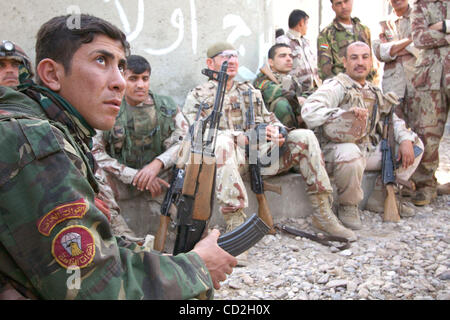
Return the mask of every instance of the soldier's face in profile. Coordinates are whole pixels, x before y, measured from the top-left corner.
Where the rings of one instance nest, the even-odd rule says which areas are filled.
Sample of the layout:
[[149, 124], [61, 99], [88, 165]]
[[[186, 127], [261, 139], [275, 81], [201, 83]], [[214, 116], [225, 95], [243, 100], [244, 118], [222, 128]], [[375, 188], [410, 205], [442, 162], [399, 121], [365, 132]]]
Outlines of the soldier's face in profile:
[[1, 57], [3, 58], [0, 58], [0, 85], [5, 86], [14, 87], [12, 86], [17, 86], [19, 83], [19, 70], [20, 62], [14, 59]]
[[[45, 59], [40, 62], [38, 68], [39, 76], [49, 88], [58, 93], [77, 109], [87, 122], [94, 128], [102, 130], [109, 130], [114, 125], [116, 117], [119, 111], [126, 85], [123, 73], [126, 64], [125, 53], [121, 42], [101, 34], [95, 36], [91, 42], [83, 44], [73, 55], [70, 72], [66, 73], [62, 64], [56, 63], [50, 59]], [[52, 66], [56, 71], [49, 70]]]
[[301, 35], [304, 36], [306, 35], [308, 28], [308, 26], [309, 18], [304, 18], [306, 19], [303, 19], [299, 22], [300, 30]]
[[372, 59], [370, 49], [367, 45], [350, 45], [347, 50], [347, 55], [343, 58], [344, 65], [346, 72], [351, 78], [360, 83], [364, 85], [365, 80], [371, 69], [372, 63]]
[[125, 72], [125, 77], [127, 85], [125, 95], [127, 101], [131, 106], [135, 106], [145, 101], [148, 97], [149, 88], [150, 84], [150, 72], [146, 71], [140, 74], [135, 73], [131, 70], [127, 69]]
[[281, 48], [277, 48], [274, 57], [274, 59], [268, 59], [269, 64], [272, 69], [276, 72], [282, 73], [283, 74], [287, 74], [292, 70], [293, 64], [293, 60], [292, 51], [290, 48], [284, 47], [279, 47]]

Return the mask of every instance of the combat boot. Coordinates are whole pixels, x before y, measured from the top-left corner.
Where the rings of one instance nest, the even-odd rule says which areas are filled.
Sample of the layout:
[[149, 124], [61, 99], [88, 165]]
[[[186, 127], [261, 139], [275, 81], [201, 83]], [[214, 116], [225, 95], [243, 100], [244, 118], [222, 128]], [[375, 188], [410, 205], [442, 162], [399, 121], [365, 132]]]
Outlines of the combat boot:
[[440, 195], [449, 195], [450, 193], [450, 182], [449, 182], [445, 184], [439, 184], [437, 187], [437, 194]]
[[346, 228], [341, 224], [333, 212], [331, 208], [331, 203], [329, 194], [316, 194], [309, 196], [313, 209], [312, 219], [312, 223], [313, 227], [330, 235], [345, 238], [351, 241], [356, 241], [357, 237], [353, 231]]
[[358, 230], [362, 228], [362, 224], [361, 222], [359, 210], [357, 206], [355, 205], [339, 205], [338, 210], [338, 215], [339, 219], [343, 224], [345, 226], [349, 228], [354, 230]]
[[411, 200], [414, 205], [419, 206], [429, 205], [433, 200], [437, 198], [437, 193], [436, 189], [426, 187], [428, 188], [422, 188], [416, 191], [416, 192], [415, 196]]
[[[364, 209], [372, 212], [379, 213], [384, 213], [384, 202], [386, 196], [384, 191], [376, 189], [374, 189], [371, 194], [367, 201], [366, 205]], [[406, 201], [400, 201], [397, 195], [397, 208], [398, 206], [400, 216], [404, 218], [407, 217], [411, 217], [415, 215], [415, 210], [412, 206], [412, 204]]]
[[[243, 210], [241, 209], [240, 209], [235, 212], [227, 213], [223, 215], [224, 219], [226, 223], [226, 231], [227, 233], [235, 229], [244, 223], [246, 219], [246, 216]], [[237, 267], [244, 267], [248, 265], [248, 252], [246, 251], [237, 256], [236, 258], [238, 263], [237, 262]]]

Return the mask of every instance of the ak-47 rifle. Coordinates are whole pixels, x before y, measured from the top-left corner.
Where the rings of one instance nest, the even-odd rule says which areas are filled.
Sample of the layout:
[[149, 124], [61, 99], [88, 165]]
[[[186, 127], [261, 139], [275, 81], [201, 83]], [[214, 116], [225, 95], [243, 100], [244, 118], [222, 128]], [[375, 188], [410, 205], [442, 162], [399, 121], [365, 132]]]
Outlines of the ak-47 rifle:
[[384, 120], [383, 132], [381, 144], [382, 158], [382, 181], [386, 188], [387, 192], [384, 205], [384, 213], [383, 220], [391, 222], [398, 222], [400, 219], [394, 188], [394, 184], [396, 183], [395, 174], [395, 166], [392, 152], [389, 140], [389, 136], [393, 136], [388, 132], [393, 129], [392, 122], [394, 108], [393, 106], [391, 110]]
[[[258, 203], [258, 215], [270, 228], [269, 234], [275, 234], [276, 232], [273, 226], [273, 220], [267, 201], [265, 194], [265, 190], [275, 192], [281, 195], [281, 187], [273, 185], [263, 181], [261, 174], [261, 163], [258, 151], [258, 145], [260, 133], [254, 128], [256, 127], [254, 113], [254, 109], [252, 95], [253, 94], [252, 89], [248, 89], [248, 91], [244, 92], [244, 95], [248, 96], [249, 101], [249, 105], [246, 116], [247, 126], [248, 129], [252, 130], [250, 135], [248, 135], [249, 139], [248, 144], [249, 142], [249, 165], [251, 184], [251, 190], [255, 193]], [[253, 156], [257, 155], [255, 160]]]
[[[208, 223], [212, 213], [215, 187], [216, 161], [214, 152], [217, 133], [220, 121], [228, 77], [227, 72], [228, 63], [224, 61], [219, 72], [203, 68], [202, 73], [210, 78], [218, 81], [218, 86], [212, 111], [208, 117], [196, 121], [192, 126], [190, 147], [181, 194], [177, 201], [177, 233], [173, 253], [174, 255], [192, 250], [195, 245], [202, 237], [207, 230]], [[235, 256], [247, 250], [263, 237], [268, 232], [269, 228], [258, 216], [254, 215], [249, 219], [243, 225], [218, 239], [218, 245], [231, 254]], [[206, 132], [207, 138], [202, 140]]]

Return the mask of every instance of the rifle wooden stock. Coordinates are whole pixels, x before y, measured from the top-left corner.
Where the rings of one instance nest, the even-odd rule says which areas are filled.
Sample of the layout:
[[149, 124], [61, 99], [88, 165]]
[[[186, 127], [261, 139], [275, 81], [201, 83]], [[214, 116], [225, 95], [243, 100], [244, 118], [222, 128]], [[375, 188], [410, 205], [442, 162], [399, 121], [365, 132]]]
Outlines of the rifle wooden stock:
[[162, 252], [164, 248], [169, 222], [170, 224], [170, 216], [160, 215], [160, 224], [157, 232], [155, 236], [154, 245], [154, 250], [156, 250]]
[[387, 222], [396, 222], [400, 221], [400, 217], [397, 205], [397, 203], [394, 189], [392, 184], [388, 184], [385, 186], [387, 192], [384, 205], [384, 211], [383, 220]]
[[260, 71], [265, 75], [272, 81], [277, 84], [279, 84], [278, 80], [275, 77], [272, 71], [268, 65], [266, 63], [261, 69], [260, 67]]
[[282, 187], [279, 185], [270, 184], [270, 183], [264, 181], [263, 184], [264, 191], [270, 191], [276, 193], [280, 195], [282, 194]]
[[276, 232], [273, 225], [273, 219], [264, 193], [260, 194], [255, 194], [258, 202], [258, 215], [260, 219], [264, 221], [266, 225], [270, 227], [269, 234], [275, 234]]
[[203, 159], [204, 161], [201, 167], [198, 179], [197, 190], [195, 196], [192, 218], [196, 220], [208, 221], [211, 216], [212, 212], [212, 204], [213, 194], [215, 187], [215, 180], [216, 166], [215, 157], [204, 156]]

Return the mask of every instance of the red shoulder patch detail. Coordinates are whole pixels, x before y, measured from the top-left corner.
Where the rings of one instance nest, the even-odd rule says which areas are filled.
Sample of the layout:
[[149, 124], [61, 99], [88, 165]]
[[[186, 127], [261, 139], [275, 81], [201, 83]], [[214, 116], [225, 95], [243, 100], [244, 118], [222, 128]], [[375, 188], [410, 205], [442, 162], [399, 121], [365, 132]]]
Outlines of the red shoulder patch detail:
[[86, 213], [89, 208], [89, 204], [83, 199], [78, 200], [61, 205], [55, 208], [46, 214], [37, 221], [37, 227], [39, 232], [44, 235], [49, 236], [53, 228], [59, 223], [64, 221], [68, 219], [79, 219], [83, 217]]
[[74, 267], [83, 268], [89, 265], [92, 261], [95, 255], [95, 243], [93, 235], [88, 228], [78, 225], [66, 227], [58, 233], [53, 240], [52, 245], [52, 254], [57, 262], [64, 268]]

